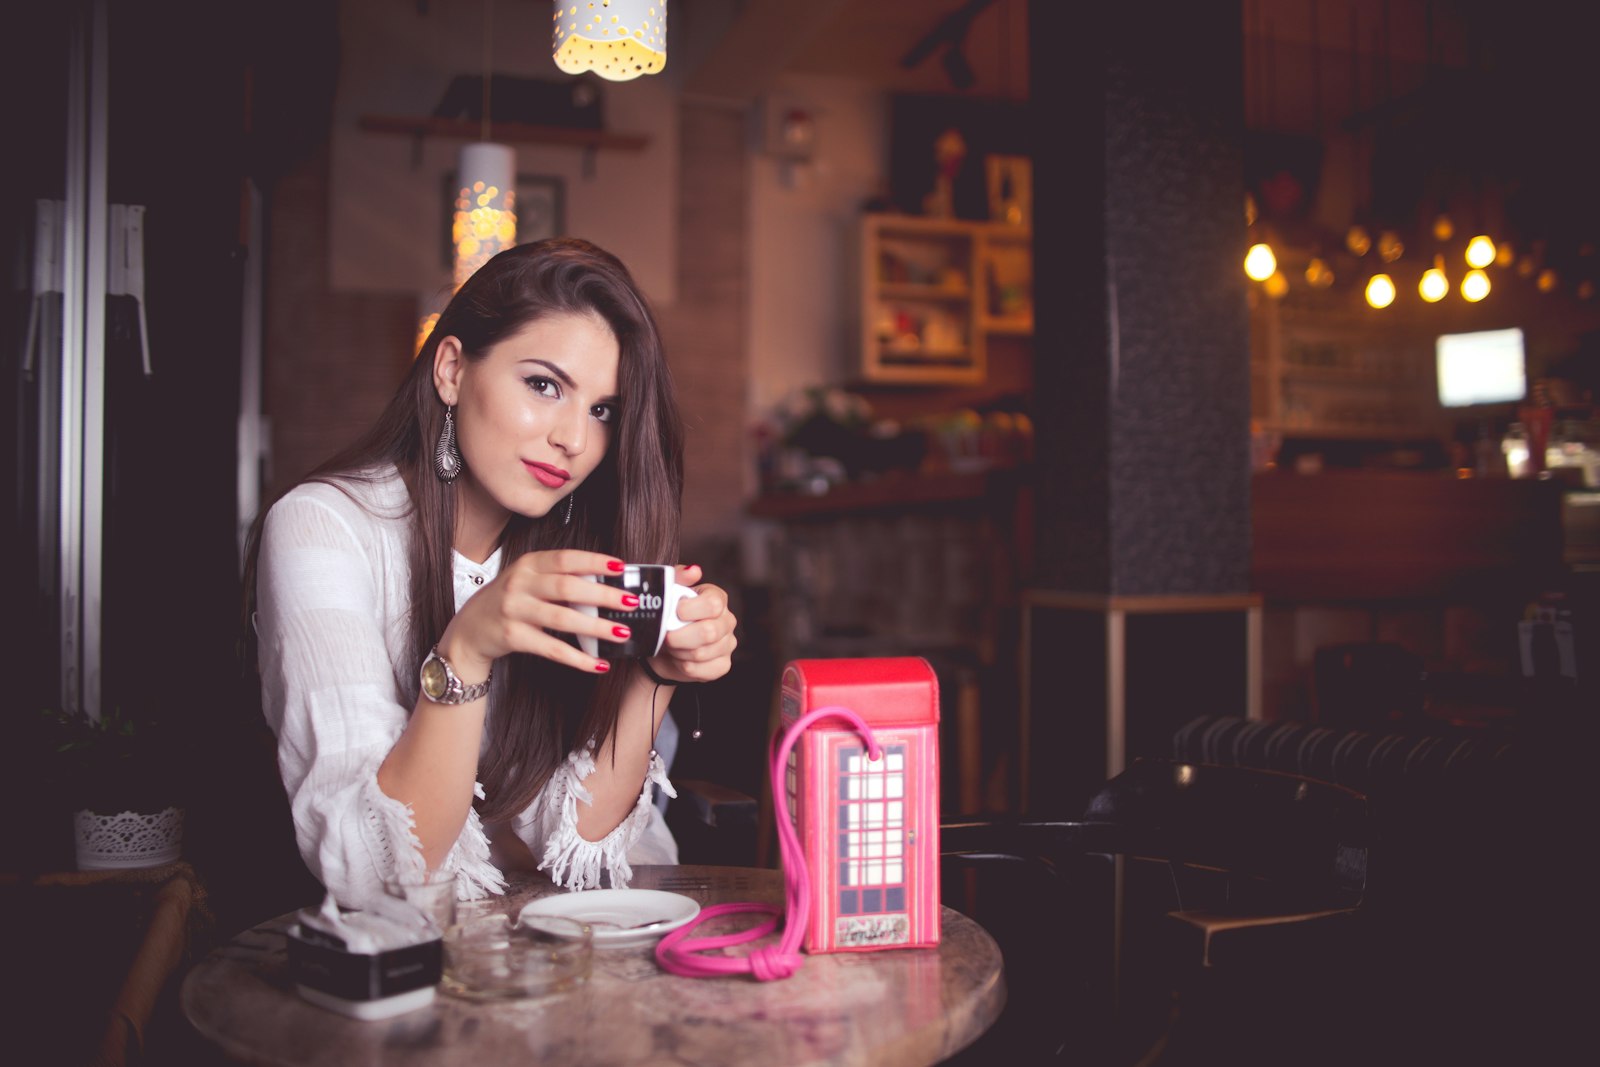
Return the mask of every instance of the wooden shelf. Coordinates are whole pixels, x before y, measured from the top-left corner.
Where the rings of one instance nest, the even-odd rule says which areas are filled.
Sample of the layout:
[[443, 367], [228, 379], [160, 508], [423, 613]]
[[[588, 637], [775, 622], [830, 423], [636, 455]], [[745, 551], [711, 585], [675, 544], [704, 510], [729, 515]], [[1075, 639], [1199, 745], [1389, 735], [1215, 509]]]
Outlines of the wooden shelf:
[[[490, 122], [488, 133], [491, 140], [508, 143], [535, 143], [625, 151], [640, 151], [649, 144], [649, 137], [641, 134], [622, 134], [603, 131], [502, 121]], [[480, 140], [484, 133], [483, 123], [477, 120], [385, 115], [362, 115], [358, 121], [359, 128], [368, 132], [406, 135], [442, 139]]]

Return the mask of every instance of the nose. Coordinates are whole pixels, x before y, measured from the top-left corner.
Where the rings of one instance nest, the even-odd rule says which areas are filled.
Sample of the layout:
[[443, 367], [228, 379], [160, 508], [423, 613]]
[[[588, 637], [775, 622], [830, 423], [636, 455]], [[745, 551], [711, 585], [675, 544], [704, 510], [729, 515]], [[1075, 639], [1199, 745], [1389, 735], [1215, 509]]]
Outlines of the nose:
[[583, 453], [587, 446], [588, 423], [587, 412], [575, 405], [562, 405], [563, 409], [552, 424], [549, 439], [552, 445], [568, 456], [576, 456]]

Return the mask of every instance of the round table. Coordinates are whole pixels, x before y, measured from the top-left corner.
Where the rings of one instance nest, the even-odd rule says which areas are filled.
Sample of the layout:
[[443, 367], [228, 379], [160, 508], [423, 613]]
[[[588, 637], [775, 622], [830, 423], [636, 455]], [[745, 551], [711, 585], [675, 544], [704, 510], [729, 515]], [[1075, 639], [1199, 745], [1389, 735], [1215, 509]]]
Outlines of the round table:
[[[385, 1020], [360, 1021], [314, 1006], [296, 995], [288, 976], [285, 931], [295, 920], [293, 913], [259, 924], [216, 949], [186, 976], [182, 989], [183, 1013], [200, 1034], [238, 1062], [298, 1067], [376, 1065], [485, 1065], [503, 1063], [626, 1065], [655, 1063], [776, 1067], [807, 1064], [920, 1065], [938, 1063], [971, 1043], [996, 1020], [1006, 999], [1001, 954], [993, 939], [975, 922], [945, 907], [938, 948], [809, 955], [796, 973], [783, 981], [759, 982], [748, 976], [693, 980], [665, 974], [654, 960], [654, 944], [596, 950], [591, 979], [575, 991], [540, 999], [490, 1003], [468, 1002], [440, 993], [427, 1008]], [[781, 873], [766, 869], [699, 866], [636, 867], [632, 886], [683, 893], [704, 905], [734, 901], [783, 902]], [[531, 899], [561, 891], [541, 875], [512, 876], [506, 896], [460, 906], [464, 915], [502, 911], [514, 915]], [[757, 916], [720, 917], [699, 927], [698, 935], [750, 926]]]

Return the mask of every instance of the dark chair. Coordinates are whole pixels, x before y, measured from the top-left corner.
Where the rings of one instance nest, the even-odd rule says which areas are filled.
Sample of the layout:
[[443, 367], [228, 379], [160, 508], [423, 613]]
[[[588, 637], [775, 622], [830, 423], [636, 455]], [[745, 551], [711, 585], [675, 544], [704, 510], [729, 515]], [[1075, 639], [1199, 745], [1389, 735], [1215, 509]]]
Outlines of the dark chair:
[[995, 934], [1006, 954], [1009, 1001], [1000, 1025], [967, 1055], [974, 1064], [1005, 1054], [1030, 1062], [1057, 1057], [1085, 1062], [1334, 1063], [1362, 1037], [1342, 1021], [1358, 1007], [1359, 915], [1365, 892], [1370, 830], [1364, 796], [1336, 785], [1277, 772], [1142, 759], [1108, 782], [1088, 803], [1081, 818], [1072, 821], [950, 820], [942, 827], [945, 903], [972, 914]]

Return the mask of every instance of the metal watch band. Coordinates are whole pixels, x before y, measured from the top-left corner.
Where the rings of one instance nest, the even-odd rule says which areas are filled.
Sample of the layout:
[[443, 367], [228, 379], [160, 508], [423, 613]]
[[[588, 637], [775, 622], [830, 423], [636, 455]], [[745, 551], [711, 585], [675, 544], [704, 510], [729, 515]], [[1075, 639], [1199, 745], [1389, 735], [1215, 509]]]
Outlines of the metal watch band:
[[[459, 705], [473, 702], [483, 697], [488, 691], [493, 672], [492, 664], [488, 676], [481, 682], [468, 685], [463, 683], [447, 660], [440, 655], [436, 644], [425, 659], [419, 673], [420, 686], [423, 696], [435, 703], [447, 705]], [[444, 693], [436, 697], [430, 693], [427, 680], [430, 664], [436, 664], [443, 672], [445, 679]]]

